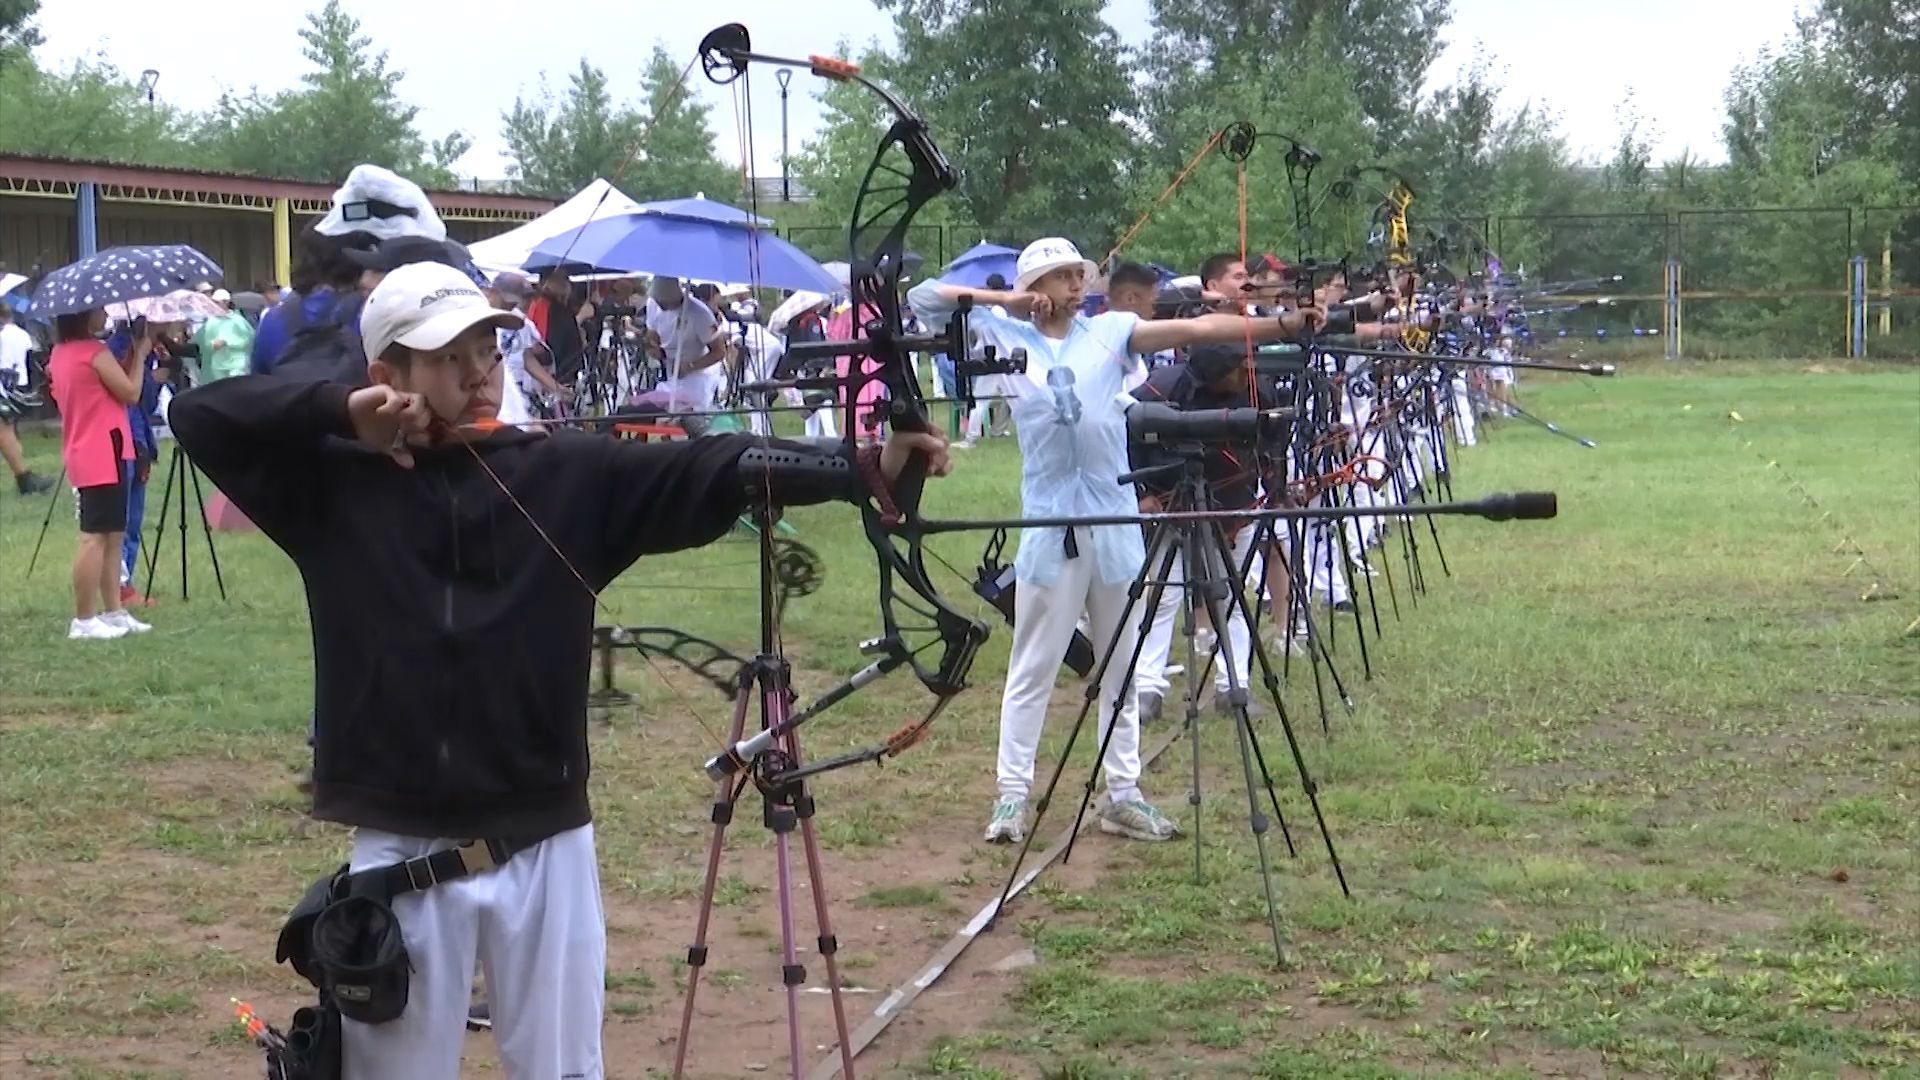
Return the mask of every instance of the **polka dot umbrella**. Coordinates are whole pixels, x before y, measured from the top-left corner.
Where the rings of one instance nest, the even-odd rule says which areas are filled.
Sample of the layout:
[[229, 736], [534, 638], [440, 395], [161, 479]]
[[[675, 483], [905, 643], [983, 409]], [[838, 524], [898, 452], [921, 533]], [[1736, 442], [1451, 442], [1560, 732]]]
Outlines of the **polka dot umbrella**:
[[224, 277], [220, 267], [190, 245], [153, 245], [109, 248], [45, 275], [33, 294], [33, 312], [46, 320], [58, 315], [87, 311], [113, 304], [164, 295], [205, 282], [219, 282]]

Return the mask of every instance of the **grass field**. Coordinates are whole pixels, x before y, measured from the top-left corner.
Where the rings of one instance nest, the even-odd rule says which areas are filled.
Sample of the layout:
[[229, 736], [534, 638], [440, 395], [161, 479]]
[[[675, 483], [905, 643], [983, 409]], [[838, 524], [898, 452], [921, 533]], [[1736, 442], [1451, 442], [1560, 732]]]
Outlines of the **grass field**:
[[[1428, 563], [1429, 593], [1384, 622], [1367, 683], [1347, 637], [1339, 655], [1357, 707], [1321, 736], [1305, 683], [1287, 689], [1354, 895], [1340, 897], [1290, 768], [1275, 781], [1301, 854], [1275, 872], [1292, 963], [1275, 970], [1230, 731], [1205, 727], [1202, 880], [1189, 842], [1146, 847], [1091, 834], [862, 1058], [863, 1075], [903, 1077], [1920, 1076], [1920, 635], [1920, 390], [1920, 372], [1780, 366], [1634, 368], [1614, 382], [1534, 380], [1522, 400], [1599, 449], [1507, 422], [1459, 465], [1456, 491], [1557, 490], [1562, 514], [1550, 523], [1443, 522], [1449, 579]], [[33, 577], [24, 571], [46, 504], [5, 495], [0, 505], [0, 1076], [93, 1078], [258, 1076], [258, 1059], [229, 1022], [229, 994], [283, 1021], [305, 985], [272, 961], [272, 935], [299, 889], [343, 857], [345, 831], [307, 821], [295, 788], [311, 691], [304, 603], [291, 567], [257, 535], [219, 536], [230, 602], [217, 599], [202, 540], [192, 538], [192, 601], [183, 604], [169, 535], [148, 636], [112, 644], [64, 641], [73, 518], [63, 503]], [[850, 1007], [857, 1020], [1001, 886], [1010, 857], [977, 841], [992, 795], [993, 734], [1008, 634], [998, 632], [935, 736], [884, 770], [833, 774], [816, 787]], [[618, 678], [640, 703], [594, 731], [596, 817], [610, 929], [608, 1076], [653, 1076], [670, 1060], [710, 792], [697, 769], [726, 726], [727, 702], [694, 681], [623, 663]], [[769, 840], [746, 812], [730, 840], [696, 1038], [696, 1076], [780, 1074], [785, 1047]], [[847, 512], [820, 507], [793, 519], [827, 564], [821, 592], [792, 602], [784, 637], [805, 692], [859, 665], [854, 643], [875, 631], [873, 563]], [[606, 595], [622, 623], [670, 623], [745, 651], [755, 638], [748, 545], [644, 562]], [[927, 694], [900, 679], [861, 692], [809, 729], [813, 755], [873, 742], [926, 707]], [[1013, 447], [975, 449], [929, 501], [946, 516], [1016, 509]], [[1180, 741], [1147, 779], [1147, 790], [1186, 821], [1191, 749]], [[1080, 694], [1063, 684], [1042, 762], [1050, 761]], [[806, 996], [809, 1045], [830, 1042], [821, 995]], [[966, 570], [984, 537], [947, 537], [939, 549]], [[486, 1038], [470, 1037], [470, 1074], [498, 1075]], [[1270, 723], [1261, 730], [1276, 770], [1287, 757]], [[1084, 780], [1092, 753], [1082, 740], [1070, 784]], [[1065, 824], [1058, 804], [1040, 835]]]

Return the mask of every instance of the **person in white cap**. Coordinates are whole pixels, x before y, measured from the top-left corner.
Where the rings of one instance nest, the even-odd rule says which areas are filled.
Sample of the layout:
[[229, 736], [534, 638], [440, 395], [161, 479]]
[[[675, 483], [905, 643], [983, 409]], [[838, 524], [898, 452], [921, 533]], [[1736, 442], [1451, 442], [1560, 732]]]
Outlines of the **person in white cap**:
[[405, 998], [371, 1013], [370, 994], [337, 995], [345, 1080], [455, 1080], [460, 1074], [472, 976], [484, 966], [506, 1077], [601, 1080], [606, 938], [588, 796], [587, 686], [597, 594], [642, 555], [694, 548], [722, 539], [757, 500], [781, 506], [870, 498], [864, 475], [896, 477], [916, 453], [936, 476], [950, 465], [937, 434], [899, 433], [859, 468], [822, 462], [816, 448], [738, 435], [646, 444], [575, 432], [532, 433], [494, 423], [502, 373], [494, 332], [521, 325], [522, 315], [496, 309], [462, 271], [430, 262], [396, 267], [370, 293], [361, 315], [370, 386], [276, 374], [234, 378], [184, 392], [171, 409], [175, 433], [196, 464], [293, 561], [304, 580], [314, 644], [316, 725], [313, 816], [354, 827], [346, 895], [320, 887], [321, 919], [348, 923], [338, 935], [295, 935], [287, 942], [327, 986], [351, 968], [324, 966], [331, 943], [351, 945], [397, 923], [405, 952], [381, 970], [406, 973]]
[[[1024, 517], [1136, 514], [1135, 492], [1117, 480], [1128, 467], [1123, 391], [1143, 355], [1205, 343], [1254, 344], [1289, 338], [1320, 324], [1317, 309], [1268, 320], [1225, 314], [1146, 322], [1123, 310], [1086, 317], [1077, 312], [1096, 269], [1067, 239], [1047, 238], [1030, 243], [1018, 258], [1015, 288], [1004, 292], [949, 285], [930, 279], [912, 288], [907, 299], [924, 323], [942, 325], [965, 298], [972, 297], [974, 322], [1006, 349], [1026, 349], [1027, 375], [1004, 379], [1022, 453], [1022, 500]], [[1136, 701], [1127, 668], [1138, 626], [1120, 624], [1128, 592], [1146, 557], [1139, 527], [1023, 528], [1016, 563], [1014, 638], [1003, 695], [997, 776], [998, 796], [985, 835], [988, 842], [1020, 842], [1028, 829], [1027, 806], [1039, 743], [1054, 680], [1083, 611], [1097, 656], [1112, 647], [1116, 656], [1100, 686], [1101, 738], [1117, 720], [1105, 763], [1110, 801], [1099, 822], [1103, 831], [1141, 840], [1167, 840], [1177, 834], [1177, 826], [1141, 796]]]
[[366, 232], [378, 241], [408, 236], [442, 241], [447, 239], [447, 228], [421, 187], [382, 166], [362, 164], [354, 167], [334, 195], [329, 211], [315, 226], [316, 231], [327, 237]]

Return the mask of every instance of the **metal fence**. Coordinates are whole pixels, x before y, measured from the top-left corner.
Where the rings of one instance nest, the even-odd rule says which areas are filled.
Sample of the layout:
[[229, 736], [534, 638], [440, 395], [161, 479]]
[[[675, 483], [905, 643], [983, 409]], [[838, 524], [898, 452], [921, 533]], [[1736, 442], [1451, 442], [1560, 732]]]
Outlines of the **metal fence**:
[[1576, 342], [1613, 342], [1613, 347], [1674, 357], [1821, 356], [1920, 358], [1920, 207], [1795, 207], [1503, 216], [1493, 219], [1490, 238], [1508, 270], [1522, 269], [1536, 281], [1604, 280], [1586, 291], [1613, 301], [1559, 314], [1535, 331]]

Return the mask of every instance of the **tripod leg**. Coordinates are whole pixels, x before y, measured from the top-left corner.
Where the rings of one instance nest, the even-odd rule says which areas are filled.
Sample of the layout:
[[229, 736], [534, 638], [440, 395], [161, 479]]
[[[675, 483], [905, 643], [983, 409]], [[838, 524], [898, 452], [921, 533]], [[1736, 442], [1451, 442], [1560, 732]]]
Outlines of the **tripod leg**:
[[[837, 961], [837, 939], [832, 929], [825, 876], [813, 823], [815, 802], [803, 783], [795, 803], [814, 906], [817, 932], [816, 946], [824, 964], [844, 1077], [851, 1080], [855, 1077], [852, 1052]], [[790, 732], [787, 737], [788, 752], [797, 767], [802, 763], [797, 732]], [[799, 1067], [796, 1059], [796, 1076]]]
[[[1112, 634], [1103, 663], [1090, 681], [1076, 727], [1099, 708], [1099, 697], [1105, 692], [1112, 659], [1117, 653], [1129, 613], [1138, 605], [1143, 607], [1142, 621], [1133, 641], [1118, 690], [1114, 695], [1106, 727], [1100, 738], [1094, 764], [1088, 775], [1062, 862], [1069, 861], [1099, 778], [1105, 767], [1109, 752], [1133, 693], [1134, 676], [1165, 584], [1148, 585], [1144, 578], [1137, 578], [1128, 592], [1128, 599], [1114, 621]], [[1169, 562], [1178, 548], [1169, 541]], [[1141, 574], [1145, 574], [1152, 565], [1150, 560], [1143, 564]], [[1035, 819], [1044, 811], [1044, 801]], [[1148, 602], [1140, 605], [1143, 593]], [[1192, 680], [1194, 676], [1189, 672], [1185, 678]], [[1138, 736], [1136, 716], [1136, 745]]]
[[805, 979], [804, 967], [798, 963], [794, 926], [790, 856], [790, 837], [797, 824], [797, 814], [794, 805], [775, 801], [771, 794], [764, 799], [767, 826], [774, 832], [777, 879], [777, 899], [781, 928], [783, 968], [782, 979], [787, 1005], [790, 1064], [793, 1080], [801, 1080], [803, 1073], [802, 1043], [799, 1019], [799, 990]]
[[[153, 596], [153, 587], [161, 552], [166, 534], [166, 527], [172, 507], [174, 484], [174, 462], [170, 462], [169, 473], [163, 484], [163, 498], [160, 517], [155, 529], [154, 540], [149, 552], [148, 568], [148, 578], [143, 593], [149, 597]], [[184, 600], [186, 593], [186, 587], [183, 567], [182, 595]]]
[[[1277, 680], [1263, 645], [1256, 639], [1253, 644], [1256, 659], [1275, 701], [1280, 727], [1292, 754], [1303, 791], [1308, 799], [1343, 895], [1350, 895], [1343, 868], [1318, 800], [1318, 787], [1305, 762], [1289, 715], [1280, 701]], [[1279, 812], [1277, 798], [1271, 787], [1271, 772], [1267, 765], [1256, 735], [1249, 726], [1247, 732], [1249, 741], [1262, 775], [1267, 779], [1276, 817], [1281, 822], [1283, 836], [1287, 835], [1284, 821]], [[1289, 848], [1292, 853], [1292, 842], [1288, 835]]]
[[[708, 933], [725, 834], [744, 783], [737, 789], [731, 777], [717, 781], [711, 815], [713, 827], [708, 846], [706, 866], [694, 938], [687, 952], [687, 983], [674, 1059], [673, 1076], [677, 1079], [684, 1075], [696, 995], [700, 977], [708, 956]], [[737, 692], [729, 739], [730, 746], [740, 740], [751, 695], [751, 684], [743, 680]]]
[[178, 492], [176, 525], [178, 532], [178, 554], [180, 563], [182, 598], [183, 602], [188, 599], [188, 553], [189, 526], [186, 508], [188, 493], [188, 483], [187, 470], [182, 468], [183, 458], [176, 444], [175, 455], [171, 460], [170, 471], [173, 477], [177, 478]]
[[60, 473], [49, 493], [47, 510], [37, 539], [26, 570], [26, 576], [30, 578], [37, 562], [37, 557], [43, 544], [45, 536], [50, 526], [50, 521], [55, 507], [59, 501], [61, 491], [66, 487], [66, 471], [64, 463]]
[[[1247, 711], [1247, 692], [1233, 663], [1230, 648], [1224, 664], [1228, 683], [1228, 698], [1240, 752], [1249, 810], [1249, 827], [1254, 839], [1262, 878], [1277, 966], [1286, 967], [1285, 949], [1278, 919], [1278, 906], [1272, 878], [1272, 869], [1266, 842], [1266, 833], [1270, 826], [1258, 798], [1247, 737], [1250, 722]], [[1197, 590], [1206, 604], [1214, 624], [1224, 633], [1229, 625], [1229, 605], [1222, 602], [1222, 592], [1237, 592], [1232, 582], [1223, 579], [1226, 567], [1232, 565], [1230, 551], [1222, 558], [1223, 539], [1217, 530], [1204, 526], [1197, 530], [1193, 547], [1202, 557], [1201, 569], [1190, 568], [1190, 574], [1199, 581], [1189, 581], [1189, 593]], [[1211, 534], [1213, 552], [1202, 552], [1197, 534], [1202, 530]]]
[[[228, 599], [218, 555], [205, 509], [205, 504], [199, 474], [189, 458], [185, 464], [193, 485], [195, 501], [198, 508], [204, 536], [209, 550], [210, 559], [216, 578], [217, 587], [223, 602]], [[185, 455], [176, 443], [175, 451], [176, 455]]]
[[[1364, 679], [1371, 682], [1372, 672], [1363, 619], [1359, 604], [1358, 589], [1350, 583], [1349, 588], [1355, 632], [1362, 661]], [[1345, 526], [1347, 519], [1334, 521], [1341, 561], [1344, 566], [1354, 567], [1359, 556], [1351, 547], [1348, 532]], [[1350, 501], [1352, 494], [1350, 487], [1345, 498]], [[1340, 508], [1340, 500], [1336, 497], [1335, 506]], [[1371, 579], [1367, 578], [1369, 592], [1371, 589]]]

